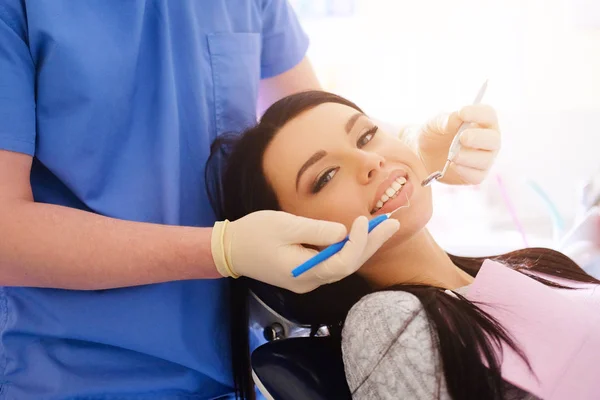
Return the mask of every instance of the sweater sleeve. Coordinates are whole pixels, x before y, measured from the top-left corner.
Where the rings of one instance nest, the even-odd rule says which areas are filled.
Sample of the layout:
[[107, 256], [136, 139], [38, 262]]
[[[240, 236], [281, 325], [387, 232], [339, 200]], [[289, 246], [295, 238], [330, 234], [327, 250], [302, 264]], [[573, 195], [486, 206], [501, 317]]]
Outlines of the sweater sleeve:
[[417, 297], [409, 293], [399, 291], [377, 292], [366, 296], [352, 308], [346, 319], [343, 331], [342, 349], [346, 376], [354, 400], [369, 399], [389, 399], [408, 398], [417, 400], [450, 399], [447, 391], [437, 344], [437, 337], [431, 326], [424, 309]]

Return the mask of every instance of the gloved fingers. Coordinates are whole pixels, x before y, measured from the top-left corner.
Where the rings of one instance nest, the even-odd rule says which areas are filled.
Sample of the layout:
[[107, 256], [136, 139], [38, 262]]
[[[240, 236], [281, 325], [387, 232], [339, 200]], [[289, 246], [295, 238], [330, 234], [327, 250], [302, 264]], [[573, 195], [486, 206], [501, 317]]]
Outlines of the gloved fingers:
[[457, 132], [460, 127], [464, 122], [464, 120], [463, 120], [458, 112], [454, 112], [450, 114], [449, 113], [447, 119], [446, 124], [444, 127], [444, 132], [448, 133], [454, 136]]
[[424, 133], [428, 135], [445, 135], [454, 136], [458, 131], [461, 126], [465, 121], [461, 117], [460, 112], [455, 112], [448, 114], [441, 114], [435, 117], [428, 122], [425, 126]]
[[366, 247], [360, 260], [359, 268], [378, 251], [380, 247], [398, 231], [400, 227], [400, 222], [394, 218], [390, 218], [379, 225], [369, 233]]
[[[306, 261], [318, 254], [317, 250], [307, 248], [301, 245], [295, 244], [282, 247], [277, 255], [278, 261], [277, 266], [284, 269], [279, 273], [284, 275], [280, 276], [276, 285], [300, 294], [309, 292], [315, 289], [324, 283], [322, 278], [318, 274], [320, 264], [305, 272], [297, 277], [292, 277], [292, 270]], [[273, 276], [277, 275], [277, 271], [272, 271]]]
[[286, 215], [285, 227], [276, 234], [281, 235], [282, 240], [292, 244], [297, 243], [318, 246], [327, 246], [340, 241], [346, 237], [347, 233], [346, 227], [341, 223], [319, 220], [296, 216], [291, 214], [281, 213]]
[[461, 148], [457, 155], [455, 157], [453, 161], [456, 166], [461, 166], [479, 170], [486, 170], [491, 167], [494, 161], [495, 157], [495, 153], [490, 151], [482, 150], [478, 150], [467, 148]]
[[342, 249], [336, 254], [313, 268], [316, 277], [323, 283], [330, 283], [338, 281], [355, 272], [361, 265], [359, 261], [368, 243], [368, 219], [364, 216], [360, 216], [354, 221], [349, 234], [349, 239]]
[[492, 151], [496, 151], [500, 149], [501, 145], [501, 135], [499, 131], [495, 129], [472, 128], [464, 130], [461, 134], [459, 141], [460, 140], [461, 145], [468, 148]]
[[444, 135], [448, 133], [456, 133], [459, 127], [462, 123], [462, 120], [460, 120], [457, 113], [447, 114], [449, 113], [443, 113], [438, 115], [431, 119], [423, 126], [422, 133], [429, 136], [434, 135]]
[[454, 164], [452, 167], [453, 171], [462, 179], [464, 183], [473, 184], [475, 185], [483, 182], [489, 171], [490, 170], [481, 170]]
[[483, 104], [475, 104], [463, 107], [458, 113], [458, 118], [463, 121], [467, 122], [476, 123], [481, 127], [488, 128], [498, 128], [498, 120], [496, 112], [491, 106]]

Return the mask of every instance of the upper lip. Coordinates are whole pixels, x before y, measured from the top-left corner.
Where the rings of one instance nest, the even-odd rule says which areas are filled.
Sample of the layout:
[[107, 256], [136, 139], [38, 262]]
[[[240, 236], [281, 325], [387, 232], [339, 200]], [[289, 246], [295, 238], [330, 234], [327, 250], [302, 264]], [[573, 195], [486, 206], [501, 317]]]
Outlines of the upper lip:
[[374, 210], [378, 201], [379, 201], [384, 193], [391, 185], [396, 179], [400, 177], [404, 177], [408, 179], [408, 173], [402, 169], [398, 169], [391, 172], [385, 180], [381, 183], [379, 185], [375, 194], [370, 210]]

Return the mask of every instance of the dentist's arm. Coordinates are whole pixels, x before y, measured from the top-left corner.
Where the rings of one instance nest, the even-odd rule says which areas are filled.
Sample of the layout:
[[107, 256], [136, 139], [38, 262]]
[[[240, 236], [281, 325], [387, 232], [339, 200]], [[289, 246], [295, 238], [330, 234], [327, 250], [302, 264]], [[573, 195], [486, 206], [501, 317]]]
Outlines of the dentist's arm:
[[132, 222], [114, 219], [83, 211], [55, 205], [34, 202], [30, 182], [32, 156], [0, 150], [0, 286], [25, 286], [73, 289], [105, 289], [177, 280], [221, 277], [213, 262], [210, 249], [211, 229], [178, 227]]
[[288, 71], [273, 77], [261, 80], [259, 88], [258, 110], [258, 114], [261, 115], [275, 102], [282, 98], [295, 93], [308, 90], [320, 90], [321, 86], [310, 61], [306, 56], [302, 61]]

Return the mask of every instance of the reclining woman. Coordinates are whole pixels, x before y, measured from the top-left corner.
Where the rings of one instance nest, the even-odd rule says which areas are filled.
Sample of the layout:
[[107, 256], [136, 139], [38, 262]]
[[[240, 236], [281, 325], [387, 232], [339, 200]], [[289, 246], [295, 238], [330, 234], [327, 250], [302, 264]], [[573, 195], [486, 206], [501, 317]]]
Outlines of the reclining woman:
[[[448, 255], [435, 241], [426, 226], [432, 214], [432, 190], [419, 184], [429, 173], [412, 146], [383, 131], [352, 102], [327, 92], [313, 91], [292, 95], [272, 105], [258, 124], [241, 135], [223, 136], [214, 143], [212, 156], [207, 165], [207, 182], [218, 218], [234, 220], [257, 210], [279, 210], [310, 218], [340, 222], [348, 227], [361, 223], [366, 230], [367, 219], [406, 205], [392, 215], [401, 222], [399, 230], [352, 276], [303, 295], [288, 293], [286, 300], [316, 326], [328, 325], [331, 335], [341, 338], [344, 365], [350, 391], [355, 399], [399, 398], [422, 399], [518, 399], [597, 398], [600, 386], [587, 365], [600, 362], [600, 324], [590, 304], [598, 299], [590, 295], [600, 282], [589, 276], [567, 257], [549, 249], [529, 248], [485, 260]], [[235, 377], [239, 394], [251, 397], [248, 359], [247, 318], [239, 307], [246, 297], [245, 281], [232, 280], [234, 321], [232, 332]], [[478, 108], [490, 124], [496, 123], [493, 108]]]

